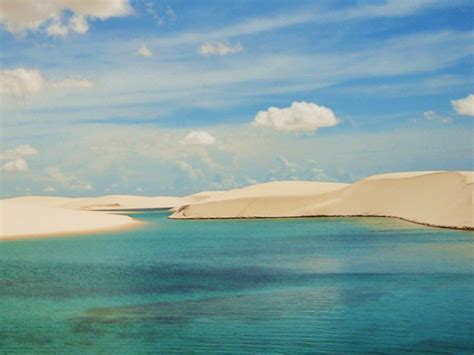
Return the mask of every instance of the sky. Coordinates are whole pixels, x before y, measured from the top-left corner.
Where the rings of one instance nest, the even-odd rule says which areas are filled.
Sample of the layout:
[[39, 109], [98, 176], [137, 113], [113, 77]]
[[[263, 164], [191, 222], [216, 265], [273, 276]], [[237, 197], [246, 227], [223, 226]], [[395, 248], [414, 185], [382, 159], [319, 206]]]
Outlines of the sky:
[[0, 9], [0, 196], [30, 195], [92, 196], [105, 194], [182, 195], [205, 190], [224, 190], [273, 180], [300, 180], [352, 182], [371, 175], [395, 171], [436, 170], [473, 170], [474, 137], [473, 24], [474, 2], [470, 0], [285, 1], [209, 0], [192, 1], [110, 0], [1, 0]]

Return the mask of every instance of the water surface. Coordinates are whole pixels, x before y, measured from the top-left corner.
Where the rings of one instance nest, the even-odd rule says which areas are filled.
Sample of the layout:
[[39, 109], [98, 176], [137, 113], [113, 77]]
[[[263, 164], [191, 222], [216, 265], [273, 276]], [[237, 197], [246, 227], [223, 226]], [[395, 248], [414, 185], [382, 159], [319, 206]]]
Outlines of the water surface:
[[47, 352], [144, 352], [148, 351], [179, 352], [391, 352], [473, 353], [474, 347], [474, 314], [473, 249], [474, 233], [431, 228], [385, 218], [323, 218], [268, 220], [178, 221], [166, 220], [167, 212], [146, 212], [134, 216], [149, 222], [139, 229], [97, 235], [4, 242], [0, 243], [0, 351]]

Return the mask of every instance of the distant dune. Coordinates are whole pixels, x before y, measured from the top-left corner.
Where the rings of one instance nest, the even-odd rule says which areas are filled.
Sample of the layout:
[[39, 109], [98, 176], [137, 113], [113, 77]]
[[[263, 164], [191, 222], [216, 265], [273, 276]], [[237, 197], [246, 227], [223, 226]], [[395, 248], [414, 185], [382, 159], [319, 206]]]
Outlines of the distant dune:
[[318, 216], [385, 216], [399, 218], [422, 224], [447, 228], [474, 229], [473, 201], [474, 185], [474, 172], [411, 172], [378, 175], [369, 177], [353, 184], [318, 182], [286, 181], [265, 183], [227, 191], [206, 191], [184, 197], [172, 197], [168, 196], [152, 197], [116, 195], [88, 198], [74, 198], [39, 196], [27, 196], [0, 200], [0, 239], [43, 236], [89, 232], [131, 227], [140, 223], [131, 217], [115, 214], [121, 210], [162, 209], [171, 209], [176, 212], [169, 218], [178, 219], [248, 218], [303, 217]]
[[474, 172], [411, 172], [409, 173], [397, 173], [372, 176], [350, 185], [313, 182], [284, 182], [261, 184], [226, 192], [201, 202], [182, 207], [169, 218], [177, 219], [216, 218], [307, 217], [312, 216], [386, 216], [399, 218], [422, 224], [449, 228], [474, 229], [473, 205]]
[[110, 211], [117, 210], [152, 209], [167, 209], [187, 203], [193, 202], [193, 199], [186, 199], [182, 197], [167, 196], [151, 197], [124, 195], [112, 195], [108, 196], [79, 199], [72, 199], [71, 201], [64, 203], [61, 207], [74, 209], [91, 210], [106, 210]]

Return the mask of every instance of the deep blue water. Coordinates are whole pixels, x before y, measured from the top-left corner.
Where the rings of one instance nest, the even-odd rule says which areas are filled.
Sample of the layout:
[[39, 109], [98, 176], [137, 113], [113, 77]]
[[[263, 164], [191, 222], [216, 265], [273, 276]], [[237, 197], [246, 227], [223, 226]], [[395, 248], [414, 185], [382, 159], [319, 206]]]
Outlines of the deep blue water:
[[384, 218], [339, 218], [207, 221], [175, 221], [166, 219], [167, 213], [150, 212], [134, 215], [149, 222], [139, 229], [97, 235], [0, 242], [0, 352], [148, 352], [326, 352], [349, 353], [364, 352], [472, 353], [474, 349], [474, 308], [473, 251], [474, 233], [430, 228]]

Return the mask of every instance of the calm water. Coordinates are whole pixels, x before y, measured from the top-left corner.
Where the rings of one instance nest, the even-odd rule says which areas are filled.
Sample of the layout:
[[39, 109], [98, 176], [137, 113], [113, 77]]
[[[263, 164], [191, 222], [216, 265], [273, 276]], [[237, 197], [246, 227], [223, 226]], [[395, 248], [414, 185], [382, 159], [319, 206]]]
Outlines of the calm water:
[[474, 349], [474, 308], [473, 251], [474, 233], [427, 228], [399, 221], [380, 218], [341, 218], [229, 221], [171, 221], [161, 212], [135, 215], [149, 223], [140, 229], [118, 233], [76, 237], [4, 242], [0, 244], [0, 351], [119, 352], [173, 351], [232, 352], [406, 352], [472, 353]]

